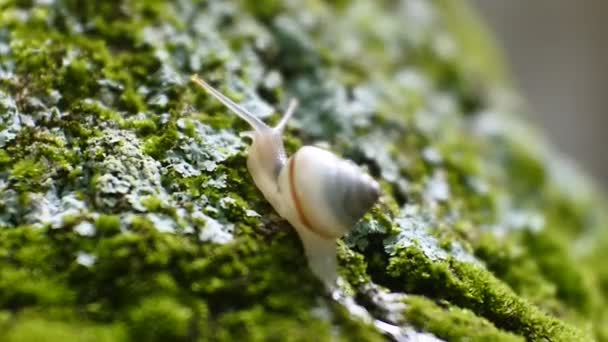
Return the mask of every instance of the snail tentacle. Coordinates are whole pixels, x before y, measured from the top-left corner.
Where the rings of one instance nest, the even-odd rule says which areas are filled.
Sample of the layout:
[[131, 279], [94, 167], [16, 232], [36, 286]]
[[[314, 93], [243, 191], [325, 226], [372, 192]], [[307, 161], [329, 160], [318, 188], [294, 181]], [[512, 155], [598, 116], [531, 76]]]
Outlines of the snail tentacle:
[[237, 115], [249, 123], [256, 132], [262, 132], [267, 131], [269, 127], [263, 122], [251, 113], [240, 106], [222, 94], [216, 89], [210, 85], [197, 75], [192, 75], [191, 80], [197, 84], [222, 103]]
[[298, 100], [294, 98], [290, 100], [288, 107], [286, 111], [283, 115], [280, 121], [273, 129], [278, 133], [282, 133], [284, 130], [289, 120], [290, 120], [294, 113], [298, 105]]

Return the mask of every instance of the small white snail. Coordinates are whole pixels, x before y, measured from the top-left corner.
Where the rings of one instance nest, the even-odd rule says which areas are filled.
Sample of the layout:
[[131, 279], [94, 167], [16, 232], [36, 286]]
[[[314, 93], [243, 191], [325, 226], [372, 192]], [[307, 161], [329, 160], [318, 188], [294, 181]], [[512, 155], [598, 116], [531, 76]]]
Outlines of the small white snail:
[[378, 183], [368, 175], [362, 172], [353, 162], [342, 159], [327, 151], [316, 147], [304, 146], [287, 160], [282, 140], [282, 134], [297, 105], [296, 99], [291, 101], [286, 112], [276, 127], [270, 127], [212, 87], [195, 74], [191, 79], [241, 118], [248, 122], [255, 131], [246, 133], [252, 138], [252, 144], [249, 149], [247, 163], [248, 169], [256, 185], [280, 216], [287, 220], [297, 231], [303, 244], [310, 268], [328, 287], [333, 287], [337, 279], [336, 262], [336, 240], [351, 230], [355, 224], [377, 202], [380, 192]]

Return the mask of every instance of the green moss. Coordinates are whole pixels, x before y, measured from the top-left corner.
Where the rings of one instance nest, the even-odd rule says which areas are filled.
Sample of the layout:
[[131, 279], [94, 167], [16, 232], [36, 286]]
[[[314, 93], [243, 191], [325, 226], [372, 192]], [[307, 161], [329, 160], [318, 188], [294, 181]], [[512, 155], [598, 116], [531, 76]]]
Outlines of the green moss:
[[2, 170], [11, 162], [11, 158], [8, 153], [4, 149], [0, 149], [0, 170]]
[[476, 244], [475, 251], [475, 255], [480, 259], [484, 261], [486, 266], [495, 276], [503, 281], [511, 287], [515, 292], [548, 310], [553, 311], [557, 301], [555, 300], [556, 286], [544, 278], [536, 260], [527, 253], [522, 253], [519, 241], [512, 241], [510, 240], [498, 242], [492, 235], [484, 234]]
[[[267, 315], [261, 307], [255, 307], [250, 310], [236, 314], [227, 313], [221, 317], [218, 323], [225, 328], [217, 334], [217, 339], [221, 341], [232, 341], [236, 339], [245, 339], [253, 341], [281, 340], [284, 336], [282, 332], [287, 331], [291, 332], [288, 338], [291, 341], [306, 341], [316, 337], [324, 340], [323, 336], [329, 336], [329, 327], [325, 324], [320, 324], [312, 326], [308, 324], [304, 325], [313, 330], [303, 329], [302, 325], [280, 316]], [[257, 327], [264, 325], [262, 329]]]
[[15, 189], [20, 192], [35, 191], [40, 191], [43, 187], [43, 183], [47, 176], [45, 165], [43, 163], [28, 159], [18, 161], [14, 164], [11, 170], [11, 174], [9, 179], [13, 182]]
[[340, 275], [346, 279], [351, 286], [355, 287], [362, 286], [370, 281], [369, 275], [367, 273], [367, 265], [363, 256], [346, 247], [345, 245], [339, 243], [338, 250], [338, 259], [343, 266], [342, 271]]
[[174, 124], [171, 124], [164, 128], [160, 135], [152, 136], [146, 140], [143, 146], [143, 152], [155, 158], [159, 159], [163, 157], [166, 152], [174, 147], [178, 140], [178, 132]]
[[97, 91], [97, 84], [91, 76], [99, 71], [94, 69], [90, 62], [84, 59], [75, 59], [63, 68], [58, 85], [63, 96], [62, 100], [66, 103], [71, 103], [78, 99], [90, 97]]
[[95, 223], [96, 228], [102, 235], [106, 235], [110, 236], [120, 232], [120, 226], [121, 228], [120, 219], [118, 216], [110, 215], [100, 215], [97, 219]]
[[449, 31], [452, 32], [457, 41], [457, 45], [461, 47], [461, 53], [467, 56], [460, 56], [459, 61], [467, 71], [473, 73], [478, 79], [482, 79], [486, 82], [495, 82], [499, 84], [510, 81], [500, 49], [489, 35], [489, 30], [483, 22], [477, 17], [473, 7], [468, 1], [457, 3], [447, 0], [440, 0], [436, 2], [443, 10], [439, 11], [445, 20], [444, 22]]
[[122, 341], [126, 341], [126, 335], [123, 328], [117, 324], [108, 325], [77, 321], [69, 323], [63, 321], [46, 319], [32, 315], [20, 315], [15, 321], [11, 323], [11, 328], [0, 332], [0, 336], [3, 341], [12, 342], [41, 341], [41, 342], [68, 341], [99, 342]]
[[496, 327], [522, 335], [531, 340], [547, 339], [564, 341], [583, 340], [589, 337], [576, 329], [560, 321], [545, 314], [526, 300], [519, 297], [508, 287], [495, 278], [488, 272], [476, 266], [452, 260], [447, 262], [433, 263], [417, 248], [408, 248], [400, 251], [396, 256], [391, 259], [387, 269], [391, 288], [402, 288], [409, 292], [421, 294], [435, 298], [444, 299], [455, 305], [466, 308], [493, 323]]
[[503, 165], [508, 168], [511, 179], [510, 189], [524, 199], [537, 196], [538, 189], [542, 189], [546, 181], [545, 169], [541, 162], [535, 157], [525, 150], [524, 146], [517, 144], [508, 149], [503, 161]]
[[32, 91], [43, 92], [50, 87], [54, 78], [54, 71], [59, 63], [59, 59], [62, 54], [57, 45], [53, 45], [51, 41], [46, 41], [38, 37], [29, 36], [29, 40], [13, 40], [11, 48], [14, 52], [17, 72], [18, 71], [24, 75], [28, 75], [28, 71], [35, 70], [39, 72], [34, 78], [33, 75], [28, 76], [28, 86]]
[[246, 10], [259, 18], [264, 21], [270, 21], [274, 17], [280, 12], [282, 6], [281, 1], [275, 0], [252, 1], [248, 0], [241, 1], [243, 6]]
[[408, 320], [418, 328], [431, 332], [440, 338], [447, 340], [464, 340], [487, 341], [523, 341], [523, 338], [497, 329], [493, 324], [484, 319], [479, 317], [470, 311], [456, 307], [446, 303], [443, 305], [435, 304], [430, 300], [423, 297], [411, 296], [405, 299], [407, 307], [405, 314]]
[[524, 243], [529, 250], [530, 254], [535, 256], [542, 275], [556, 286], [558, 298], [566, 305], [576, 310], [585, 315], [590, 315], [593, 310], [593, 306], [597, 304], [600, 300], [598, 291], [594, 286], [592, 280], [586, 269], [580, 268], [578, 264], [569, 253], [566, 242], [555, 236], [548, 236], [547, 232], [538, 234], [531, 233], [524, 236]]
[[53, 273], [54, 263], [45, 263], [48, 259], [59, 263], [57, 251], [49, 244], [43, 232], [29, 227], [23, 227], [13, 230], [0, 230], [0, 260], [4, 261], [4, 265], [0, 270], [0, 306], [16, 310], [31, 306], [69, 305], [73, 299], [73, 292], [60, 281], [59, 275]]
[[[154, 297], [145, 300], [130, 311], [127, 324], [130, 326], [130, 335], [133, 340], [158, 341], [183, 341], [188, 340], [193, 319], [195, 316], [193, 310], [188, 307], [176, 302], [171, 298]], [[150, 322], [155, 322], [151, 326]]]
[[157, 125], [153, 120], [147, 119], [142, 119], [140, 120], [133, 120], [129, 122], [129, 125], [135, 129], [139, 135], [143, 135], [144, 136], [149, 135], [157, 131]]
[[162, 207], [162, 202], [163, 201], [158, 198], [150, 196], [148, 196], [142, 199], [142, 203], [147, 209], [148, 210], [152, 212], [156, 212], [161, 211]]
[[142, 97], [129, 87], [121, 96], [120, 99], [121, 108], [133, 113], [141, 112], [145, 110], [146, 106]]
[[71, 298], [69, 290], [59, 285], [56, 281], [49, 279], [44, 275], [34, 275], [31, 270], [4, 267], [0, 272], [2, 279], [0, 283], [0, 289], [2, 289], [2, 296], [0, 296], [0, 305], [9, 308], [20, 308], [28, 306], [39, 305], [64, 304], [69, 303]]
[[71, 112], [77, 113], [77, 115], [84, 118], [89, 117], [93, 120], [98, 121], [103, 121], [107, 122], [112, 123], [117, 126], [124, 126], [124, 120], [122, 116], [117, 112], [106, 107], [101, 103], [96, 101], [82, 100], [74, 103], [70, 109]]

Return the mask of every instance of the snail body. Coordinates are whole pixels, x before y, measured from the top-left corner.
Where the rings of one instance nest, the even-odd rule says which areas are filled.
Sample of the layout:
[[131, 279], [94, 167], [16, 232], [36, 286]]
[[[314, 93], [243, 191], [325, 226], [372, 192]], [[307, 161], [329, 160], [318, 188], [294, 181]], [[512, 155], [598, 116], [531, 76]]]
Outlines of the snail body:
[[304, 146], [287, 159], [282, 140], [282, 134], [297, 105], [297, 101], [293, 100], [277, 126], [270, 127], [195, 75], [191, 79], [236, 114], [250, 124], [254, 131], [246, 133], [253, 140], [248, 152], [247, 166], [255, 184], [276, 211], [295, 228], [302, 242], [311, 271], [331, 288], [337, 281], [336, 240], [350, 231], [356, 223], [378, 200], [380, 192], [377, 182], [358, 168], [353, 162], [342, 159], [330, 152], [313, 146]]

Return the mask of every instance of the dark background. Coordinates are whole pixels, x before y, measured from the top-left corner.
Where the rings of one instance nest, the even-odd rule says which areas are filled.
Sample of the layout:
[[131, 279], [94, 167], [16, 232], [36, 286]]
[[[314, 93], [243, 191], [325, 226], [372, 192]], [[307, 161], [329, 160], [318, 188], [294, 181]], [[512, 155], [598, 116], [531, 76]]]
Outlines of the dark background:
[[608, 190], [608, 154], [604, 148], [608, 141], [608, 116], [606, 104], [608, 100], [608, 0], [473, 0], [486, 23], [494, 32], [508, 62], [519, 90], [528, 103], [533, 118], [557, 148], [576, 161], [590, 174], [600, 181], [604, 188]]

